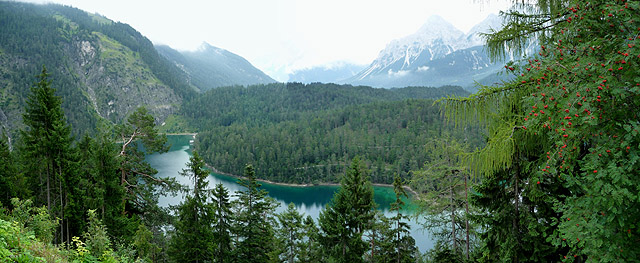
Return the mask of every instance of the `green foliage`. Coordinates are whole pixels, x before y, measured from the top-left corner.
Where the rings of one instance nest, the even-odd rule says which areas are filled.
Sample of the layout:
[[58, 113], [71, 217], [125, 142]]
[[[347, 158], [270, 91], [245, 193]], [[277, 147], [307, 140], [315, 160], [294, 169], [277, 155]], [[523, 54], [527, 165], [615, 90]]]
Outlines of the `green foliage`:
[[160, 251], [160, 247], [152, 242], [153, 234], [150, 230], [145, 227], [144, 224], [140, 224], [138, 229], [135, 234], [133, 246], [135, 247], [137, 254], [137, 261], [144, 262], [153, 262], [153, 260]]
[[166, 135], [159, 134], [155, 125], [154, 119], [144, 107], [140, 107], [127, 118], [127, 123], [116, 126], [116, 137], [122, 140], [121, 148], [118, 158], [120, 174], [120, 185], [127, 191], [122, 200], [130, 211], [134, 211], [138, 213], [152, 211], [159, 213], [164, 212], [157, 208], [157, 200], [160, 193], [175, 193], [179, 188], [174, 179], [170, 178], [157, 178], [153, 176], [157, 171], [144, 161], [145, 155], [157, 152], [162, 153], [168, 150]]
[[[197, 100], [189, 102], [183, 108], [185, 118], [192, 126], [199, 129], [196, 146], [206, 161], [220, 171], [240, 175], [246, 163], [254, 163], [261, 178], [281, 182], [302, 183], [339, 182], [339, 177], [350, 159], [358, 155], [375, 163], [371, 175], [372, 182], [392, 183], [394, 174], [398, 173], [408, 179], [410, 171], [420, 169], [426, 160], [424, 145], [428, 138], [441, 136], [444, 132], [454, 127], [447, 125], [443, 126], [441, 114], [431, 100], [413, 99], [409, 98], [430, 98], [442, 96], [448, 92], [467, 95], [454, 88], [412, 88], [388, 90], [364, 87], [341, 86], [330, 84], [308, 84], [289, 83], [259, 86], [219, 88], [207, 92]], [[469, 142], [478, 146], [480, 140], [475, 129], [466, 132], [454, 131], [455, 137], [462, 139], [468, 134]]]
[[319, 240], [320, 236], [318, 228], [315, 224], [311, 216], [307, 216], [304, 220], [303, 225], [303, 229], [302, 231], [304, 235], [300, 244], [299, 249], [300, 247], [299, 253], [297, 258], [299, 262], [305, 262], [309, 263], [314, 262], [325, 262], [325, 256], [320, 245]]
[[388, 254], [391, 261], [398, 262], [415, 262], [415, 255], [417, 251], [414, 238], [410, 234], [410, 227], [407, 222], [410, 218], [400, 212], [404, 203], [402, 197], [408, 197], [408, 196], [404, 188], [404, 184], [401, 178], [397, 175], [395, 176], [393, 185], [396, 196], [396, 201], [391, 204], [390, 211], [397, 214], [390, 219], [393, 225], [390, 231], [390, 235], [391, 235], [389, 247], [386, 254]]
[[247, 165], [244, 174], [244, 178], [237, 182], [246, 189], [243, 191], [236, 192], [238, 198], [235, 202], [236, 209], [234, 230], [239, 240], [234, 251], [236, 262], [268, 262], [275, 249], [275, 239], [274, 226], [277, 224], [274, 217], [274, 212], [277, 205], [273, 199], [267, 197], [267, 193], [264, 189], [260, 189], [261, 184], [256, 181], [255, 171], [251, 165]]
[[17, 157], [15, 152], [11, 151], [8, 144], [7, 137], [3, 136], [0, 139], [0, 204], [9, 204], [12, 197], [25, 198], [28, 194], [28, 187], [24, 174], [19, 172], [17, 163], [18, 163]]
[[22, 231], [22, 227], [20, 227], [18, 222], [11, 222], [0, 219], [0, 261], [3, 262], [46, 262], [43, 258], [34, 256], [32, 251], [28, 250], [37, 240], [34, 235], [28, 232], [26, 233]]
[[446, 137], [434, 140], [426, 147], [431, 157], [429, 162], [425, 163], [425, 169], [414, 173], [411, 184], [420, 195], [419, 203], [420, 215], [424, 220], [423, 226], [431, 233], [434, 239], [442, 246], [455, 253], [466, 252], [468, 241], [470, 250], [474, 247], [471, 243], [475, 234], [475, 228], [468, 226], [469, 217], [467, 196], [468, 188], [467, 181], [470, 175], [467, 169], [462, 165], [465, 153], [465, 146], [450, 138]]
[[[488, 145], [481, 153], [486, 158], [477, 158], [483, 181], [479, 187], [481, 206], [488, 212], [483, 221], [490, 227], [483, 239], [488, 260], [576, 261], [599, 261], [606, 262], [635, 260], [640, 253], [635, 243], [638, 238], [637, 220], [640, 216], [639, 184], [637, 154], [640, 137], [637, 132], [638, 98], [640, 80], [637, 31], [640, 26], [637, 16], [640, 5], [637, 1], [590, 1], [565, 0], [561, 1], [538, 1], [536, 5], [503, 14], [508, 23], [506, 28], [488, 37], [489, 47], [494, 55], [499, 55], [505, 45], [520, 51], [527, 40], [538, 39], [540, 46], [538, 53], [523, 60], [506, 66], [506, 70], [517, 78], [501, 86], [484, 89], [479, 96], [468, 99], [455, 99], [445, 101], [450, 113], [461, 107], [470, 108], [473, 104], [498, 105], [487, 112], [468, 111], [463, 113], [467, 119], [474, 119], [474, 114], [489, 116], [481, 118], [490, 129]], [[500, 244], [514, 243], [518, 245], [507, 248]], [[498, 144], [507, 142], [507, 148]]]
[[184, 201], [177, 208], [177, 218], [174, 224], [175, 228], [175, 234], [171, 237], [170, 256], [177, 262], [194, 262], [211, 261], [213, 257], [212, 252], [209, 248], [213, 244], [214, 238], [212, 226], [215, 221], [215, 207], [206, 200], [211, 196], [207, 189], [208, 182], [206, 180], [210, 173], [205, 169], [204, 162], [200, 157], [197, 152], [193, 152], [193, 156], [191, 157], [186, 169], [181, 172], [181, 175], [189, 177], [193, 182], [193, 190], [186, 196]]
[[51, 217], [45, 207], [38, 207], [34, 208], [31, 200], [21, 200], [17, 198], [12, 198], [11, 203], [14, 209], [11, 211], [11, 215], [20, 227], [28, 229], [32, 232], [35, 238], [45, 243], [49, 243], [52, 241], [54, 232], [59, 222]]
[[[21, 137], [23, 141], [21, 151], [24, 155], [23, 159], [25, 168], [31, 176], [31, 189], [35, 194], [35, 201], [37, 205], [46, 204], [48, 211], [62, 220], [61, 225], [68, 224], [65, 212], [79, 212], [71, 206], [76, 199], [77, 189], [73, 187], [78, 179], [77, 164], [73, 155], [72, 140], [70, 128], [67, 124], [61, 106], [62, 100], [54, 94], [55, 90], [48, 79], [48, 74], [44, 65], [35, 86], [31, 88], [31, 92], [28, 96], [23, 121], [26, 126], [26, 130], [21, 130]], [[70, 235], [69, 228], [60, 227], [58, 242], [62, 243]]]
[[352, 162], [341, 182], [340, 188], [334, 195], [332, 200], [320, 214], [319, 219], [319, 225], [321, 230], [320, 241], [326, 252], [330, 260], [337, 262], [364, 262], [363, 256], [367, 248], [367, 244], [362, 239], [364, 232], [370, 228], [371, 222], [374, 218], [374, 214], [375, 204], [373, 200], [373, 189], [371, 183], [368, 178], [365, 165], [357, 156]]
[[212, 198], [214, 209], [214, 221], [213, 234], [214, 244], [210, 248], [212, 254], [215, 262], [232, 262], [232, 242], [231, 237], [233, 214], [231, 210], [231, 206], [230, 197], [227, 189], [220, 183], [218, 183], [212, 193]]
[[86, 231], [83, 235], [86, 241], [85, 241], [87, 250], [93, 255], [97, 257], [110, 250], [111, 242], [109, 237], [107, 233], [107, 229], [97, 217], [95, 210], [88, 210], [88, 219], [89, 223]]
[[280, 226], [276, 234], [277, 238], [283, 242], [283, 250], [280, 256], [281, 260], [291, 263], [295, 262], [297, 256], [300, 252], [300, 246], [303, 236], [303, 216], [298, 212], [293, 203], [290, 203], [285, 211], [277, 215]]

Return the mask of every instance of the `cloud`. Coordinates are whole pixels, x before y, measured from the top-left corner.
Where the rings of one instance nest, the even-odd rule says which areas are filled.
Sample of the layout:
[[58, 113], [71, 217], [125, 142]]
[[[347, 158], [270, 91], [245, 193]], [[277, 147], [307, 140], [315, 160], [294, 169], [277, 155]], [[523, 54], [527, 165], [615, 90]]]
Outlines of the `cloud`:
[[395, 72], [391, 69], [389, 69], [388, 74], [391, 77], [402, 77], [407, 75], [411, 72], [407, 70], [400, 70], [396, 72]]

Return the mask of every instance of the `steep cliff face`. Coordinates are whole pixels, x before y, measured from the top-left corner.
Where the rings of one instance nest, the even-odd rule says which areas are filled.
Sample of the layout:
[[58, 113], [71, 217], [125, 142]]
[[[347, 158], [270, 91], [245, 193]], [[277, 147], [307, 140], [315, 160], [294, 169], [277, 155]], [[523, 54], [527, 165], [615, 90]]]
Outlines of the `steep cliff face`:
[[74, 73], [78, 78], [78, 85], [90, 102], [97, 115], [113, 122], [119, 122], [130, 112], [139, 106], [146, 106], [158, 120], [163, 120], [174, 111], [176, 106], [181, 102], [181, 98], [172, 89], [157, 78], [149, 67], [140, 59], [138, 54], [127, 47], [99, 32], [93, 32], [91, 37], [74, 41], [71, 46], [73, 50], [69, 53], [75, 54], [73, 66]]
[[151, 42], [130, 26], [112, 21], [74, 8], [56, 5], [38, 5], [10, 2], [0, 2], [0, 68], [0, 127], [10, 138], [22, 126], [22, 114], [27, 96], [43, 66], [46, 66], [57, 95], [62, 97], [65, 114], [75, 133], [80, 134], [95, 129], [100, 122], [117, 123], [123, 121], [132, 111], [141, 106], [147, 107], [159, 123], [176, 110], [184, 98], [192, 95], [196, 90], [186, 82], [186, 78], [176, 66], [159, 55]]

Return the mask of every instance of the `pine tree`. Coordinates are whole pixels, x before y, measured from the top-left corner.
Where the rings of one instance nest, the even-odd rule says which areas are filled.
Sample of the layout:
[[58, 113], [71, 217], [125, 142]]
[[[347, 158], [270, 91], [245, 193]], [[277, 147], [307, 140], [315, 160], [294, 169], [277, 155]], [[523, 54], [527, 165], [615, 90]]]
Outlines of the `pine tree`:
[[250, 164], [245, 167], [244, 178], [237, 182], [247, 189], [237, 192], [238, 198], [235, 202], [236, 209], [237, 208], [234, 227], [237, 238], [236, 247], [234, 251], [237, 262], [267, 262], [274, 250], [275, 240], [273, 225], [277, 223], [274, 218], [274, 212], [277, 204], [272, 199], [268, 198], [266, 190], [260, 188], [261, 184], [257, 182], [254, 170]]
[[[168, 151], [167, 139], [166, 135], [160, 134], [156, 128], [154, 119], [144, 107], [140, 107], [129, 116], [126, 123], [117, 126], [115, 130], [119, 140], [122, 142], [117, 159], [119, 163], [119, 168], [120, 186], [125, 193], [122, 197], [123, 214], [133, 215], [134, 214], [141, 215], [146, 214], [145, 220], [162, 220], [167, 217], [165, 212], [157, 206], [158, 196], [162, 194], [175, 193], [180, 188], [173, 178], [158, 178], [154, 176], [157, 172], [145, 160], [145, 155], [155, 153], [160, 153]], [[133, 234], [138, 225], [135, 225], [130, 234]], [[140, 150], [144, 147], [144, 151]]]
[[319, 225], [322, 232], [320, 241], [330, 259], [337, 262], [364, 262], [363, 256], [367, 249], [367, 243], [362, 239], [364, 231], [369, 229], [374, 216], [375, 204], [373, 200], [373, 188], [366, 174], [364, 164], [357, 156], [352, 162], [341, 182], [340, 189], [334, 195], [332, 200], [320, 214], [319, 219]]
[[170, 256], [177, 262], [207, 262], [212, 261], [213, 257], [209, 247], [214, 241], [214, 237], [212, 227], [214, 224], [214, 206], [206, 201], [211, 196], [207, 189], [208, 184], [207, 180], [209, 173], [205, 168], [204, 162], [197, 152], [193, 152], [193, 156], [191, 157], [186, 169], [181, 172], [181, 175], [189, 177], [193, 182], [194, 186], [181, 204], [177, 207], [177, 218], [175, 224], [175, 232], [171, 239], [170, 248]]
[[231, 211], [231, 204], [229, 194], [226, 188], [219, 182], [214, 190], [213, 195], [214, 214], [213, 239], [214, 239], [213, 244], [210, 248], [213, 257], [213, 261], [219, 263], [230, 262], [233, 260], [232, 255], [232, 245], [231, 234], [233, 219], [233, 215]]

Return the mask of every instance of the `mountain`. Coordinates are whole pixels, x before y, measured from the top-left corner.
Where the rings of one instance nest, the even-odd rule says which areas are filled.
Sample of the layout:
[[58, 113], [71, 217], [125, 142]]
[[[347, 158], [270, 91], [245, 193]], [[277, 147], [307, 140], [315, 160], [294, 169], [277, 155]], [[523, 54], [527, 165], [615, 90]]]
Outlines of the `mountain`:
[[345, 62], [339, 62], [330, 65], [326, 65], [297, 70], [290, 74], [288, 81], [291, 82], [312, 83], [316, 82], [327, 83], [344, 83], [348, 79], [354, 76], [365, 68], [366, 68], [366, 65], [358, 65]]
[[101, 122], [118, 123], [139, 106], [144, 106], [161, 122], [170, 114], [174, 112], [184, 99], [195, 95], [196, 89], [187, 83], [187, 77], [181, 70], [158, 54], [152, 43], [129, 25], [112, 21], [104, 17], [87, 13], [75, 8], [58, 5], [41, 5], [13, 2], [0, 2], [0, 121], [4, 133], [13, 134], [22, 126], [22, 114], [30, 88], [45, 65], [50, 75], [49, 79], [57, 95], [63, 98], [62, 107], [75, 135], [95, 130]]
[[497, 29], [501, 28], [501, 19], [495, 15], [491, 15], [474, 27], [466, 34], [459, 30], [439, 16], [432, 16], [427, 21], [416, 33], [390, 42], [379, 54], [377, 58], [365, 69], [345, 82], [357, 85], [369, 85], [377, 87], [430, 86], [455, 85], [461, 86], [470, 89], [475, 81], [484, 82], [495, 81], [495, 75], [501, 68], [500, 63], [492, 63], [483, 47], [483, 42], [478, 33], [488, 32], [490, 28]]
[[189, 82], [202, 91], [222, 86], [264, 84], [276, 82], [276, 81], [255, 67], [244, 58], [226, 50], [212, 46], [207, 43], [203, 43], [201, 47], [195, 51], [178, 51], [166, 46], [155, 46], [159, 53], [180, 68], [187, 74]]

